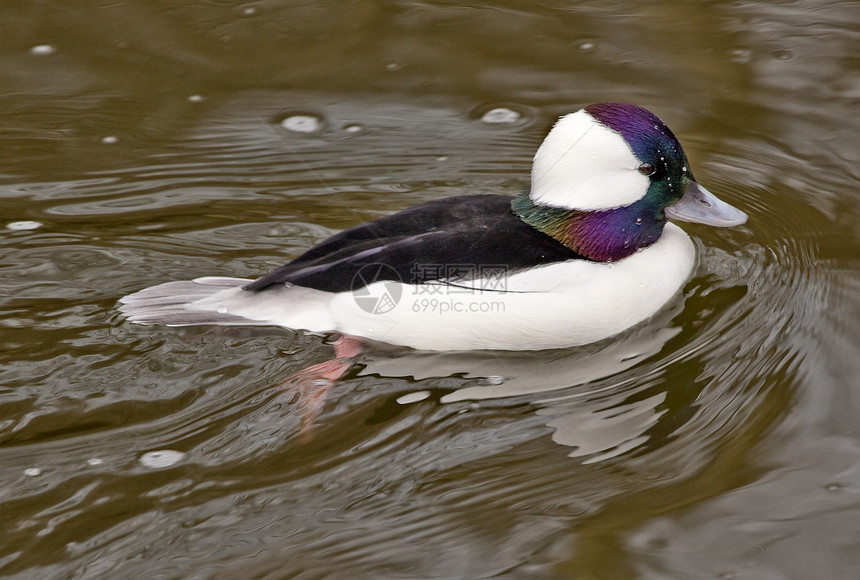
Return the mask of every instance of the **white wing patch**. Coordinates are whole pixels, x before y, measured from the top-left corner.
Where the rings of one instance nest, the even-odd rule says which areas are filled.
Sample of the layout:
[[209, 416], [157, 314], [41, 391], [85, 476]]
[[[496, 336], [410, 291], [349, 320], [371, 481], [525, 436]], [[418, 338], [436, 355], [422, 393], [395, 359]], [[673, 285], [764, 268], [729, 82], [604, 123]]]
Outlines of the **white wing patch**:
[[608, 209], [628, 205], [644, 197], [649, 185], [649, 179], [638, 171], [640, 163], [620, 134], [602, 125], [583, 109], [562, 117], [549, 133], [535, 154], [532, 168], [530, 197], [537, 204], [569, 209], [586, 210]]

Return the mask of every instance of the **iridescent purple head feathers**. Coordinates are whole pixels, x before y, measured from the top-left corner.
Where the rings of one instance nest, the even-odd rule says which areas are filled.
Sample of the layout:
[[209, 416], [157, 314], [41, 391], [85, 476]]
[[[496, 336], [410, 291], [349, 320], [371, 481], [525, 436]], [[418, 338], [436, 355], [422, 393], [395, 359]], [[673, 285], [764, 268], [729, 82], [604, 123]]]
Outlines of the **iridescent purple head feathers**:
[[653, 146], [655, 140], [661, 141], [666, 145], [676, 146], [680, 152], [680, 144], [674, 134], [663, 121], [645, 108], [629, 103], [599, 103], [587, 106], [584, 110], [603, 125], [616, 132], [621, 136], [640, 161], [646, 161], [649, 146]]

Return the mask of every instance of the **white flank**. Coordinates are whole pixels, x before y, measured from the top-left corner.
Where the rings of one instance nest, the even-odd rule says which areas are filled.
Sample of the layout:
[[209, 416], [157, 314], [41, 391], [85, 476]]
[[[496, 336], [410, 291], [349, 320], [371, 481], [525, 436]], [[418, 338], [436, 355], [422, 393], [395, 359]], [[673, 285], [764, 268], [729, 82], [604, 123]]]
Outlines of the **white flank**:
[[535, 154], [532, 168], [530, 197], [535, 203], [568, 209], [589, 210], [606, 209], [628, 205], [640, 199], [646, 194], [649, 184], [648, 178], [637, 171], [640, 163], [620, 134], [601, 124], [583, 109], [565, 116], [557, 122]]

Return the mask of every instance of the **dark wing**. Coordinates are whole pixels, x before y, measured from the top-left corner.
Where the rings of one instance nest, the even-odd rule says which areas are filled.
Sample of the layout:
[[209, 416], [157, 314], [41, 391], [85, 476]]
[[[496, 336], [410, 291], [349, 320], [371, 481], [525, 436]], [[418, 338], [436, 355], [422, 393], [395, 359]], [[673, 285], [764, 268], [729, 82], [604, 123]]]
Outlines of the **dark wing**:
[[392, 280], [415, 284], [472, 277], [486, 268], [504, 268], [508, 273], [540, 265], [582, 257], [557, 241], [526, 224], [510, 211], [511, 197], [499, 195], [456, 196], [428, 202], [336, 234], [286, 265], [267, 274], [245, 287], [249, 291], [258, 291], [277, 284], [287, 283], [332, 292], [350, 291], [363, 286], [365, 281]]

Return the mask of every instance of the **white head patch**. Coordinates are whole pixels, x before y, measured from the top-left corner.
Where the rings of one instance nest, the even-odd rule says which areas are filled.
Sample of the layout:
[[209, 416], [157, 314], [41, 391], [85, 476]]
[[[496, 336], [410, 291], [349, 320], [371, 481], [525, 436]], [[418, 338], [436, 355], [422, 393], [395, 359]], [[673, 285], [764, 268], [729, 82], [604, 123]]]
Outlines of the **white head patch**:
[[565, 116], [557, 122], [535, 154], [532, 168], [530, 198], [537, 204], [569, 209], [588, 210], [608, 209], [628, 205], [640, 199], [646, 194], [650, 180], [638, 171], [640, 163], [621, 135], [601, 124], [583, 109]]

